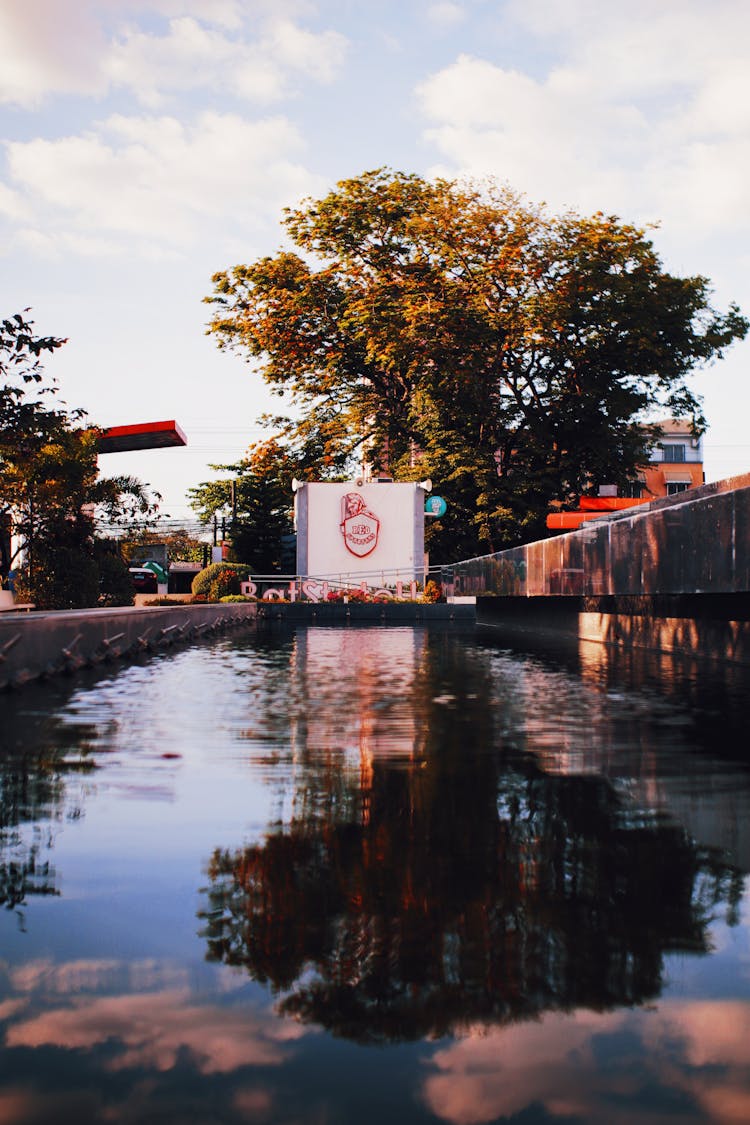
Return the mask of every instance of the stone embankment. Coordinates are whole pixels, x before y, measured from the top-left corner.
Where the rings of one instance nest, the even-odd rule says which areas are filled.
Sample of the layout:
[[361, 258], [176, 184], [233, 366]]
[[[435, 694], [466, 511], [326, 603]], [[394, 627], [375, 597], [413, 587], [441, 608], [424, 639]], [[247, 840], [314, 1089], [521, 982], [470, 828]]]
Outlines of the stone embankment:
[[16, 612], [4, 613], [0, 618], [0, 689], [18, 688], [31, 681], [77, 671], [82, 668], [135, 656], [194, 641], [227, 629], [254, 624], [258, 607], [251, 603], [231, 604], [181, 605], [162, 607], [139, 607], [22, 613]]

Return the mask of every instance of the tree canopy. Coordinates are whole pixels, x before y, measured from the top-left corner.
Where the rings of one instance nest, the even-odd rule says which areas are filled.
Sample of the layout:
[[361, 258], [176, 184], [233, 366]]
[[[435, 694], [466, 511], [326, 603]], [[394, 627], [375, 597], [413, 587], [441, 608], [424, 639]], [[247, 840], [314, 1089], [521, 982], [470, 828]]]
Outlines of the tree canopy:
[[268, 385], [291, 402], [291, 416], [273, 419], [301, 474], [330, 476], [352, 469], [356, 458], [387, 468], [400, 480], [431, 476], [450, 503], [447, 516], [432, 525], [433, 545], [446, 556], [494, 550], [540, 533], [550, 505], [570, 505], [595, 482], [625, 483], [647, 456], [655, 435], [641, 424], [658, 416], [691, 417], [697, 433], [706, 425], [700, 402], [687, 381], [694, 368], [720, 357], [733, 340], [744, 336], [749, 324], [734, 304], [724, 313], [711, 308], [709, 283], [703, 276], [680, 278], [666, 271], [646, 231], [608, 215], [553, 214], [494, 182], [474, 185], [378, 170], [342, 182], [322, 200], [307, 200], [285, 214], [284, 226], [297, 248], [214, 274], [210, 328], [219, 344], [256, 363]]
[[231, 474], [223, 478], [203, 483], [188, 491], [189, 501], [204, 525], [221, 512], [225, 523], [228, 516], [233, 558], [249, 565], [257, 574], [268, 574], [284, 569], [282, 562], [284, 536], [292, 531], [292, 485], [293, 465], [281, 446], [274, 440], [252, 444], [245, 458], [235, 464], [210, 466], [215, 470]]
[[142, 482], [128, 476], [99, 477], [97, 461], [98, 430], [83, 423], [85, 414], [81, 409], [70, 410], [59, 400], [55, 383], [44, 378], [40, 355], [54, 351], [67, 341], [61, 338], [35, 336], [32, 323], [19, 313], [0, 322], [0, 580], [5, 586], [11, 570], [20, 568], [19, 585], [40, 607], [63, 608], [96, 604], [100, 594], [100, 576], [94, 549], [96, 515], [127, 525], [132, 517], [153, 511], [153, 502]]

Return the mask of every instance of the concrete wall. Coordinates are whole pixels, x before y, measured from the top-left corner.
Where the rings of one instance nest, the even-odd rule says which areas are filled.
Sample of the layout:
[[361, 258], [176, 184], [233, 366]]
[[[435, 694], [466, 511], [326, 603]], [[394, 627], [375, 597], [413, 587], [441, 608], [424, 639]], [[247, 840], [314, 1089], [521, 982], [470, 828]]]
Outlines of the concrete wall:
[[750, 474], [720, 482], [591, 521], [579, 530], [492, 555], [466, 561], [445, 570], [442, 580], [452, 593], [527, 596], [632, 596], [716, 594], [747, 594], [750, 590]]
[[750, 474], [709, 485], [592, 521], [577, 531], [462, 563], [443, 571], [442, 580], [449, 593], [478, 595], [477, 620], [512, 633], [548, 631], [629, 647], [641, 647], [676, 653], [697, 653], [718, 659], [750, 663]]
[[156, 650], [197, 639], [223, 629], [255, 623], [257, 606], [251, 603], [108, 609], [25, 613], [4, 613], [0, 618], [0, 688], [19, 687], [32, 680], [75, 671], [80, 668], [135, 655], [142, 651]]

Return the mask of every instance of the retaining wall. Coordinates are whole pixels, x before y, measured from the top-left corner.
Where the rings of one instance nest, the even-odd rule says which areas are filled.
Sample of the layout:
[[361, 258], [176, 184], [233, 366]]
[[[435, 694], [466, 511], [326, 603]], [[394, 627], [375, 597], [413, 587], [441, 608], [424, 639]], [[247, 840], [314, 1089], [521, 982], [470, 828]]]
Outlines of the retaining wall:
[[127, 607], [112, 609], [19, 613], [4, 613], [0, 618], [0, 689], [19, 687], [29, 681], [75, 671], [81, 668], [189, 642], [222, 630], [255, 623], [258, 606], [250, 603], [211, 605], [178, 605], [174, 607]]
[[677, 653], [693, 653], [750, 664], [750, 474], [709, 485], [590, 521], [580, 530], [457, 564], [441, 576], [446, 589], [478, 596], [477, 621], [515, 632], [528, 629], [568, 633], [583, 639]]

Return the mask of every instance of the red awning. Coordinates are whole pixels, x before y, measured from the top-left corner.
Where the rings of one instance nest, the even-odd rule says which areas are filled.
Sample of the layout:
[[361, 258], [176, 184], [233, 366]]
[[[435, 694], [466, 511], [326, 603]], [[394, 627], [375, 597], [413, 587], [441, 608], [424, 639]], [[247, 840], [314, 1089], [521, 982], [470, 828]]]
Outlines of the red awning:
[[103, 431], [98, 441], [98, 450], [99, 454], [170, 447], [183, 446], [187, 444], [186, 436], [175, 420], [163, 421], [111, 427]]

